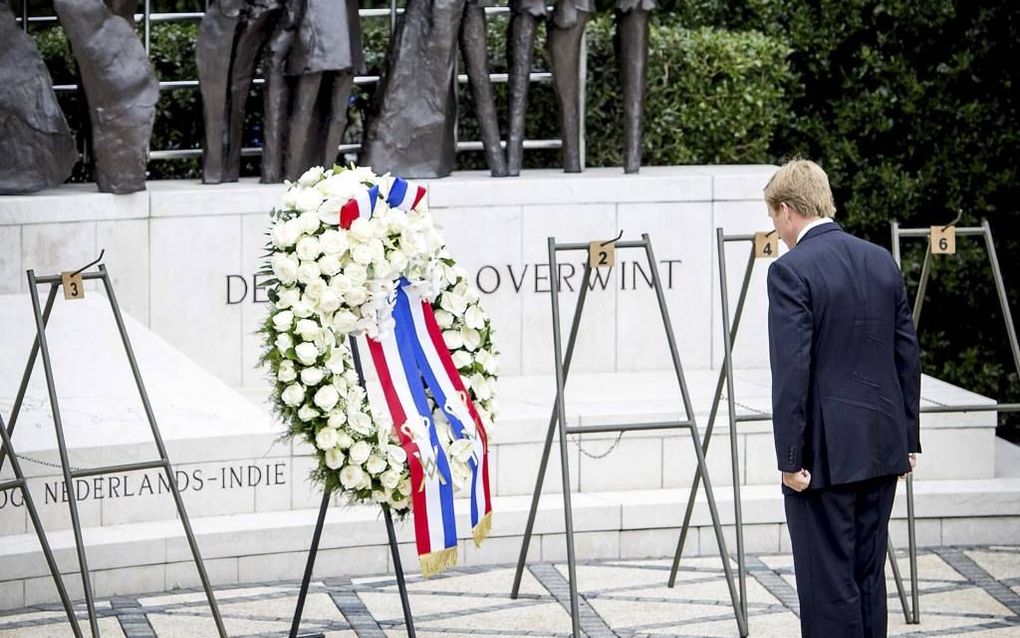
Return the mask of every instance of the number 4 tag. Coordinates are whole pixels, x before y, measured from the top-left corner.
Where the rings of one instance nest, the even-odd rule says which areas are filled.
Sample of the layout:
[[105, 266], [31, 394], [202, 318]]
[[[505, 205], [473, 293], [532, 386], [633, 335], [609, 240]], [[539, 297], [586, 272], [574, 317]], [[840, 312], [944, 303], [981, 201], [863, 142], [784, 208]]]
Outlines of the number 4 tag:
[[778, 256], [778, 234], [775, 230], [771, 232], [756, 232], [754, 238], [754, 250], [755, 258], [773, 258]]
[[956, 241], [955, 226], [931, 226], [930, 235], [930, 250], [932, 254], [956, 254]]
[[61, 274], [65, 300], [72, 300], [83, 299], [85, 294], [81, 272], [76, 274], [69, 272], [64, 272]]

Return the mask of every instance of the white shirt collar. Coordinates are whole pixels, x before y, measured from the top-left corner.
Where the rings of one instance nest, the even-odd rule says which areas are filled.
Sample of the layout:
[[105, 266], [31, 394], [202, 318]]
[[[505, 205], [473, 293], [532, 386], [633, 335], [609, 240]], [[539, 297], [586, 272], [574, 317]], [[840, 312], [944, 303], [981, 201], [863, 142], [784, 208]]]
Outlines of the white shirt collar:
[[828, 217], [822, 217], [810, 223], [803, 228], [799, 233], [797, 237], [797, 243], [799, 244], [809, 230], [827, 223], [833, 223], [833, 219]]

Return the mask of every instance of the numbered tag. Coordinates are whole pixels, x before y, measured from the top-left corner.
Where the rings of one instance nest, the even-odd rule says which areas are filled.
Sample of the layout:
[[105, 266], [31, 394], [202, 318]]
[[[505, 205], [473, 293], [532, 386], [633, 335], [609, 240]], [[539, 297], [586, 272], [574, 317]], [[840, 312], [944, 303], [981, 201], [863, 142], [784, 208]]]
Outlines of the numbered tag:
[[956, 254], [956, 230], [955, 226], [950, 226], [946, 227], [940, 226], [932, 226], [930, 233], [930, 249], [932, 254]]
[[615, 243], [606, 243], [598, 241], [592, 241], [589, 247], [589, 263], [592, 268], [611, 267], [615, 266]]
[[72, 300], [83, 299], [85, 295], [82, 276], [80, 273], [76, 274], [69, 272], [64, 272], [61, 274], [65, 300]]
[[754, 238], [754, 250], [755, 258], [773, 258], [778, 256], [779, 246], [779, 237], [776, 231], [770, 232], [756, 232]]

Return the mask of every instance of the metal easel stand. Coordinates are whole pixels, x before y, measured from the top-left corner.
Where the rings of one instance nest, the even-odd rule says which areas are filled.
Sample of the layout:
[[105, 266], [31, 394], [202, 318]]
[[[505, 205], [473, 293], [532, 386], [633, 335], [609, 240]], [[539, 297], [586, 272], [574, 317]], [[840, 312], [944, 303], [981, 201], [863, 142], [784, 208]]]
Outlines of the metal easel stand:
[[[37, 357], [41, 353], [55, 429], [65, 487], [68, 494], [68, 504], [92, 637], [100, 637], [78, 509], [74, 481], [78, 479], [109, 474], [152, 469], [164, 470], [179, 515], [220, 637], [227, 636], [193, 531], [140, 373], [108, 272], [101, 263], [98, 270], [82, 273], [82, 280], [100, 280], [104, 287], [136, 384], [159, 456], [157, 460], [83, 469], [73, 469], [70, 465], [45, 329], [62, 279], [60, 275], [37, 276], [33, 270], [26, 271], [34, 313], [37, 333], [15, 402], [5, 438], [5, 450], [16, 425]], [[50, 285], [45, 308], [41, 309], [38, 289], [40, 285]], [[17, 458], [11, 453], [12, 466]], [[54, 576], [59, 582], [59, 573], [54, 572]], [[72, 614], [65, 600], [65, 609]], [[72, 623], [78, 636], [77, 625]], [[4, 456], [0, 455], [0, 467]], [[58, 593], [63, 587], [58, 584]]]
[[[640, 248], [645, 251], [676, 376], [687, 416], [683, 421], [575, 426], [566, 426], [564, 391], [576, 344], [578, 330], [589, 287], [591, 265], [586, 263], [564, 358], [562, 350], [558, 282], [554, 274], [554, 283], [550, 285], [557, 394], [551, 417], [511, 594], [514, 599], [518, 597], [554, 436], [558, 433], [560, 452], [572, 628], [574, 638], [583, 637], [580, 624], [569, 469], [567, 436], [574, 434], [639, 431], [681, 428], [690, 433], [698, 464], [697, 477], [702, 477], [717, 542], [740, 636], [747, 636], [746, 619], [741, 610], [701, 441], [665, 299], [649, 235], [643, 233], [641, 241], [623, 241], [615, 243], [618, 249]], [[547, 239], [550, 273], [558, 273], [557, 253], [563, 251], [588, 251], [589, 243], [557, 244], [554, 237]]]
[[[42, 549], [46, 561], [62, 604], [76, 638], [82, 638], [82, 632], [74, 612], [72, 604], [65, 587], [43, 527], [16, 454], [12, 445], [7, 428], [0, 417], [0, 439], [2, 451], [10, 457], [15, 480], [0, 482], [0, 491], [16, 488], [21, 490], [25, 506]], [[4, 459], [0, 456], [0, 468]]]
[[[736, 407], [733, 358], [733, 344], [737, 336], [756, 259], [753, 243], [755, 235], [725, 235], [723, 228], [716, 228], [718, 270], [720, 277], [720, 291], [724, 338], [724, 358], [714, 394], [704, 439], [704, 454], [707, 454], [725, 382], [726, 387], [729, 424], [729, 437], [733, 475], [735, 522], [738, 551], [738, 571], [740, 583], [742, 612], [747, 619], [746, 576], [746, 564], [743, 548], [743, 531], [738, 459], [737, 434], [736, 430], [740, 423], [770, 421], [773, 415], [766, 413], [736, 415]], [[725, 245], [731, 242], [751, 242], [751, 247], [731, 325], [729, 310], [729, 300]], [[668, 585], [674, 587], [695, 503], [699, 477], [695, 476], [687, 505]], [[907, 602], [894, 548], [890, 542], [888, 552], [905, 617], [910, 620]], [[908, 525], [913, 528], [913, 504], [908, 502]], [[915, 543], [911, 535], [911, 554], [916, 556]]]
[[[324, 638], [324, 633], [299, 634], [301, 620], [320, 544], [326, 516], [333, 492], [327, 488], [323, 494], [316, 525], [314, 531], [290, 632], [288, 638]], [[417, 638], [411, 610], [404, 572], [402, 566], [395, 530], [390, 509], [387, 504], [383, 504], [382, 509], [387, 531], [388, 541], [394, 566], [408, 638]], [[353, 357], [355, 369], [362, 387], [365, 387], [365, 379], [356, 342], [351, 338], [349, 342]]]
[[[956, 237], [983, 237], [1006, 329], [1007, 336], [1017, 371], [1020, 375], [1020, 348], [991, 231], [987, 220], [983, 220], [979, 227], [957, 227], [955, 231]], [[907, 619], [912, 625], [920, 622], [916, 550], [914, 546], [916, 534], [913, 513], [914, 501], [913, 476], [909, 474], [907, 482], [909, 536], [911, 544], [911, 571], [913, 615]], [[920, 413], [992, 412], [1001, 413], [1020, 412], [1020, 403], [988, 405], [942, 406], [921, 407]], [[928, 283], [930, 279], [933, 253], [929, 244], [922, 267], [922, 271], [913, 308], [913, 322], [916, 331], [918, 327]], [[901, 238], [930, 238], [930, 228], [901, 228], [895, 220], [891, 224], [892, 240], [892, 251], [895, 262], [902, 268], [901, 257]]]

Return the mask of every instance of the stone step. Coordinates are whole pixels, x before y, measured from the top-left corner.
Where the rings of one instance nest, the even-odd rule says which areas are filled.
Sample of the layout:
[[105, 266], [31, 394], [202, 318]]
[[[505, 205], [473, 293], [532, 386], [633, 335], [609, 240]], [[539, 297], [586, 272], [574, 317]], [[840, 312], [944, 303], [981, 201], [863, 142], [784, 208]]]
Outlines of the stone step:
[[[227, 584], [300, 578], [316, 517], [315, 508], [285, 511], [192, 518], [192, 524], [213, 583]], [[592, 492], [572, 495], [578, 557], [583, 559], [664, 556], [673, 553], [688, 491], [681, 489]], [[84, 534], [96, 596], [168, 591], [199, 584], [181, 526], [176, 520], [85, 528]], [[920, 546], [1015, 543], [1020, 519], [1020, 478], [916, 482], [917, 532]], [[333, 507], [327, 518], [316, 574], [335, 576], [375, 574], [390, 571], [392, 566], [379, 510], [371, 506]], [[57, 601], [35, 534], [19, 534], [6, 537], [0, 547], [0, 608], [13, 608]], [[478, 549], [469, 538], [467, 502], [458, 502], [458, 528], [461, 532], [460, 561], [466, 564], [504, 564], [516, 561], [531, 499], [526, 496], [496, 497], [492, 536]], [[780, 490], [775, 486], [745, 486], [741, 491], [747, 552], [790, 551]], [[549, 493], [542, 498], [529, 557], [533, 560], [561, 560], [565, 554], [561, 496]], [[69, 589], [76, 598], [82, 594], [71, 532], [58, 530], [48, 536]], [[709, 555], [717, 552], [707, 504], [700, 499], [694, 514], [687, 555]], [[715, 493], [730, 552], [734, 552], [732, 490], [718, 486]], [[410, 525], [397, 524], [403, 563], [409, 572], [417, 571]], [[893, 538], [900, 548], [906, 546], [903, 487], [894, 509]]]

